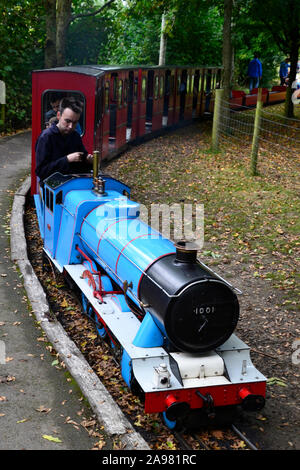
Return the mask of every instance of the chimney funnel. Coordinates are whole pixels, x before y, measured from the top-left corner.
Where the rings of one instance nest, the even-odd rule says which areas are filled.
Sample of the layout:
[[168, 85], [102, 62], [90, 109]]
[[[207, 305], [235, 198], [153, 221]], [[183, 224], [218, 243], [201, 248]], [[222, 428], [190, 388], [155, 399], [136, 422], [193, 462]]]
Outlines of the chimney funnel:
[[197, 252], [199, 248], [197, 244], [193, 242], [185, 240], [180, 240], [175, 243], [176, 252], [176, 256], [175, 260], [176, 262], [185, 263], [195, 263], [197, 259]]

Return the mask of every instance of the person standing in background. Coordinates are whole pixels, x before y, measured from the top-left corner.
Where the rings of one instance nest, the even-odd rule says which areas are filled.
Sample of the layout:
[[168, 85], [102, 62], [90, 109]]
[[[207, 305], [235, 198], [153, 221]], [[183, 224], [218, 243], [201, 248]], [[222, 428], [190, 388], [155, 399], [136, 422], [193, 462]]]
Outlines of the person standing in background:
[[289, 69], [289, 60], [287, 57], [282, 63], [281, 61], [279, 74], [280, 76], [280, 85], [286, 85], [286, 81], [288, 77]]
[[258, 60], [258, 55], [256, 52], [253, 59], [250, 62], [248, 66], [248, 72], [247, 74], [249, 78], [249, 89], [250, 93], [253, 88], [258, 88], [260, 81], [262, 77], [262, 65], [259, 59]]

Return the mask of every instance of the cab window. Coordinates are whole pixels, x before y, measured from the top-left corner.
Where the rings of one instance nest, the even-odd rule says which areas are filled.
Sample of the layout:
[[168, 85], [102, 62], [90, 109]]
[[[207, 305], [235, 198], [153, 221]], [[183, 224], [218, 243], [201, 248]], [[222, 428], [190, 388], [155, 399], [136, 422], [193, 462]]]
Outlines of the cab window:
[[57, 122], [57, 112], [59, 111], [59, 107], [60, 101], [64, 98], [68, 97], [72, 97], [76, 99], [80, 104], [83, 110], [81, 114], [79, 122], [75, 130], [82, 136], [85, 132], [85, 123], [86, 105], [86, 101], [84, 95], [80, 92], [76, 91], [64, 90], [48, 90], [43, 93], [42, 98], [42, 111], [41, 115], [42, 119], [41, 125], [43, 130], [51, 126], [53, 122]]

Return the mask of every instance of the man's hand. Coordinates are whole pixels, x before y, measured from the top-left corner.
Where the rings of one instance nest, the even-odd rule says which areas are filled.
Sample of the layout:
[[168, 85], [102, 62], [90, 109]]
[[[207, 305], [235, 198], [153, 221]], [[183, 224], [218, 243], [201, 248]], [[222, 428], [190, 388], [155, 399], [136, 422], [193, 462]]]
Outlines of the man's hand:
[[83, 153], [84, 152], [75, 152], [70, 154], [69, 155], [68, 153], [67, 158], [70, 163], [73, 162], [78, 162], [82, 161]]
[[92, 154], [88, 154], [86, 158], [87, 161], [90, 165], [93, 161], [93, 155]]

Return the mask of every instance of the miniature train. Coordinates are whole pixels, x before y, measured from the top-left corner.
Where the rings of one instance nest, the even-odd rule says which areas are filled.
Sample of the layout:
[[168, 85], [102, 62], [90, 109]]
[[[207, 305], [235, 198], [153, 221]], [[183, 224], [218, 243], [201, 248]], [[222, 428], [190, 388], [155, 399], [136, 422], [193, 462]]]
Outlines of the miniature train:
[[[182, 426], [190, 428], [209, 423], [213, 418], [232, 419], [235, 410], [240, 406], [248, 410], [259, 410], [265, 405], [266, 379], [254, 366], [250, 357], [250, 348], [234, 334], [239, 317], [239, 304], [235, 288], [197, 259], [197, 248], [187, 241], [173, 242], [139, 219], [140, 205], [130, 199], [130, 188], [125, 184], [99, 171], [99, 162], [103, 157], [104, 148], [99, 146], [94, 153], [93, 175], [63, 175], [57, 172], [47, 178], [41, 186], [33, 177], [32, 186], [44, 253], [55, 267], [76, 285], [81, 293], [84, 312], [96, 321], [98, 334], [120, 350], [120, 363], [123, 379], [131, 390], [143, 397], [145, 413], [161, 413], [167, 426], [172, 429]], [[104, 138], [105, 118], [100, 111], [101, 133], [97, 126], [97, 86], [105, 83], [106, 72], [101, 80], [96, 67], [92, 76], [90, 67], [85, 79], [95, 79], [93, 88], [85, 96], [85, 137], [88, 138], [88, 119], [95, 123], [89, 144], [94, 145], [100, 135]], [[41, 84], [34, 75], [33, 95], [34, 103], [41, 102], [33, 126], [33, 139], [37, 137], [43, 118], [45, 95], [50, 90], [63, 87], [57, 77], [66, 72], [40, 72]], [[83, 94], [83, 68], [80, 73], [71, 72], [72, 78], [65, 85], [67, 92], [76, 90]], [[146, 117], [142, 116], [135, 131], [146, 124]], [[126, 143], [126, 133], [121, 137], [116, 137], [117, 141]], [[122, 129], [115, 125], [116, 136]], [[35, 153], [31, 166], [35, 167]], [[43, 80], [47, 73], [49, 82]], [[159, 117], [163, 119], [163, 108]]]

